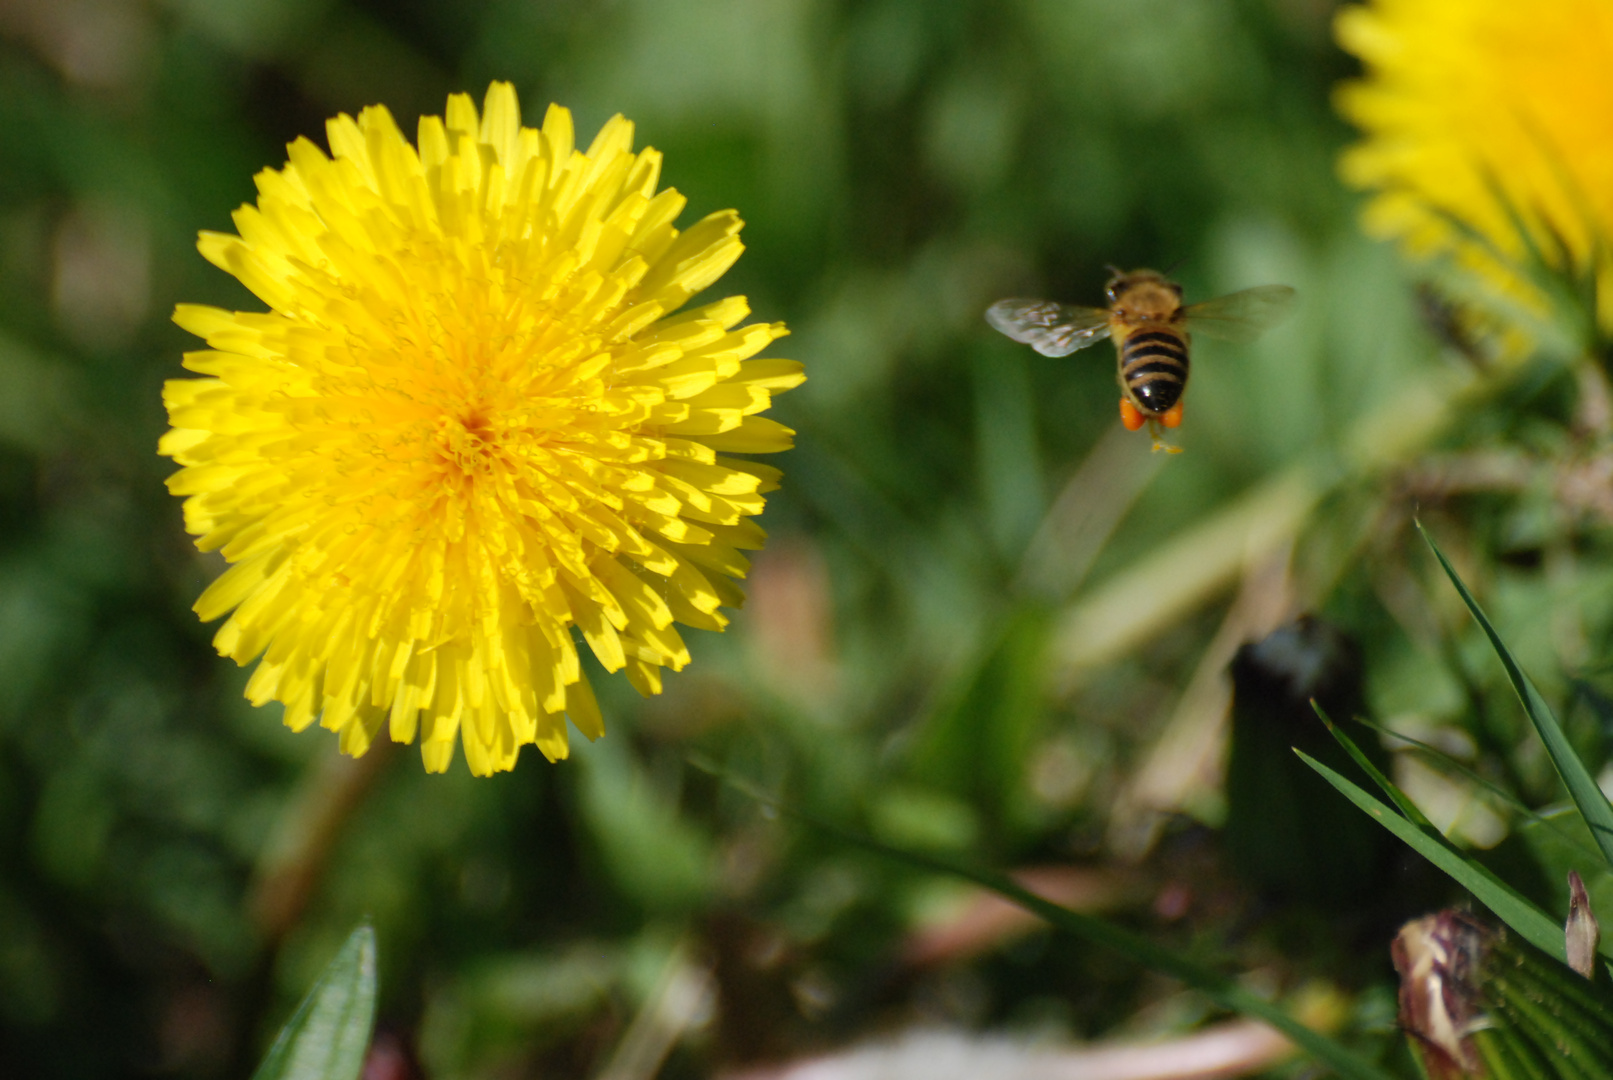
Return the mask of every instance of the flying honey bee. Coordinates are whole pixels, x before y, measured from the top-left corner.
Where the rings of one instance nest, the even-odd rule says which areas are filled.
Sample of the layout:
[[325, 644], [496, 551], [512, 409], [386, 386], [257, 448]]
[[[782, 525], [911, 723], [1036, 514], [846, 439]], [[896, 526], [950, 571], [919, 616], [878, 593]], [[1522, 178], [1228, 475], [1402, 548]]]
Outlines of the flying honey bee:
[[1189, 373], [1190, 331], [1230, 342], [1249, 343], [1288, 314], [1296, 292], [1283, 284], [1260, 286], [1184, 307], [1181, 286], [1152, 269], [1123, 272], [1110, 266], [1113, 275], [1106, 286], [1108, 308], [1071, 306], [1035, 299], [1002, 299], [986, 311], [987, 322], [1005, 335], [1049, 357], [1061, 357], [1109, 337], [1114, 339], [1117, 350], [1121, 421], [1129, 431], [1149, 425], [1155, 451], [1180, 452], [1180, 448], [1162, 442], [1161, 428], [1178, 428], [1183, 416], [1182, 397]]

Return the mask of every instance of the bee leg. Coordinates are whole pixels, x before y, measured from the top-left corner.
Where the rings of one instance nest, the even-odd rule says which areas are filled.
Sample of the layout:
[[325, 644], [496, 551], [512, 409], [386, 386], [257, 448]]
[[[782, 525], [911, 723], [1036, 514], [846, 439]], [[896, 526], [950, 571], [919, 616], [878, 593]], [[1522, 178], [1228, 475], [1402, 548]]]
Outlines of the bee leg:
[[1119, 406], [1120, 416], [1124, 427], [1129, 431], [1137, 431], [1145, 424], [1145, 418], [1128, 397], [1122, 397]]
[[1183, 403], [1179, 401], [1162, 415], [1161, 420], [1165, 428], [1174, 429], [1180, 426], [1183, 416]]
[[[1150, 418], [1148, 422], [1152, 439], [1151, 451], [1156, 453], [1161, 451], [1171, 454], [1178, 454], [1183, 452], [1183, 448], [1168, 443], [1163, 440], [1160, 427], [1161, 421]], [[1166, 419], [1166, 425], [1171, 426]]]

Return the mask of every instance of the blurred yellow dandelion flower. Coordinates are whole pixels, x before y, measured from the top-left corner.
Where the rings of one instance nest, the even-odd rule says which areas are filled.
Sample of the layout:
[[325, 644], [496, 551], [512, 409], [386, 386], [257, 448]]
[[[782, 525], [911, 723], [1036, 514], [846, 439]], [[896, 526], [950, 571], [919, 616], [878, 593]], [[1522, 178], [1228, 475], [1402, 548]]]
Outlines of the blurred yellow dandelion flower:
[[1522, 273], [1538, 250], [1548, 272], [1592, 280], [1598, 321], [1604, 331], [1613, 330], [1613, 49], [1613, 5], [1604, 0], [1554, 0], [1545, 4], [1513, 0], [1376, 0], [1340, 11], [1335, 28], [1343, 47], [1363, 60], [1367, 78], [1342, 86], [1337, 99], [1341, 112], [1364, 131], [1367, 139], [1347, 151], [1340, 165], [1347, 183], [1377, 192], [1364, 214], [1369, 231], [1401, 240], [1417, 255], [1447, 253], [1517, 298], [1538, 307], [1543, 299]]
[[690, 658], [673, 622], [720, 631], [760, 531], [753, 521], [778, 470], [726, 455], [787, 450], [792, 431], [758, 414], [804, 378], [797, 362], [753, 356], [785, 332], [781, 324], [740, 325], [750, 312], [742, 297], [672, 314], [722, 275], [742, 252], [736, 213], [716, 212], [681, 233], [672, 226], [686, 200], [672, 189], [656, 192], [661, 155], [631, 150], [632, 124], [616, 116], [578, 153], [568, 111], [551, 105], [540, 131], [523, 127], [513, 87], [494, 82], [480, 116], [468, 95], [450, 97], [445, 117], [422, 117], [416, 149], [379, 105], [327, 123], [332, 158], [304, 138], [290, 145], [287, 167], [257, 175], [258, 201], [233, 215], [239, 236], [203, 232], [198, 248], [268, 304], [267, 314], [180, 305], [174, 319], [211, 346], [184, 359], [202, 378], [169, 381], [164, 393], [171, 424], [159, 447], [184, 467], [168, 481], [202, 550], [219, 550], [231, 564], [195, 604], [204, 621], [230, 613], [214, 643], [242, 665], [261, 656], [245, 692], [256, 705], [280, 700], [293, 730], [319, 717], [348, 754], [363, 754], [385, 721], [395, 741], [420, 740], [427, 770], [445, 771], [460, 738], [472, 773], [513, 768], [520, 746], [533, 742], [551, 761], [567, 755], [566, 716], [591, 739], [604, 729], [573, 638], [574, 625], [605, 670], [622, 670], [642, 694], [660, 692], [662, 667], [681, 668]]

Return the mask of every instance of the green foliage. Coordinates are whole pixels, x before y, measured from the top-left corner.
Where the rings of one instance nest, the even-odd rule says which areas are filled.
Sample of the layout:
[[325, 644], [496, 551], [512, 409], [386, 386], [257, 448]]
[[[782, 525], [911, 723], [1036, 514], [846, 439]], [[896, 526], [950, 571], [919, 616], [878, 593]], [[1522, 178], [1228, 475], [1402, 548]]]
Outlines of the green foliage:
[[357, 1080], [364, 1064], [374, 1022], [376, 995], [376, 944], [374, 930], [366, 924], [355, 929], [284, 1027], [253, 1076], [253, 1080]]
[[1526, 713], [1544, 745], [1553, 765], [1606, 860], [1613, 867], [1613, 805], [1602, 791], [1567, 738], [1552, 709], [1520, 667], [1466, 586], [1430, 536], [1419, 525], [1419, 529], [1471, 613], [1478, 622], [1502, 663]]
[[913, 774], [929, 786], [950, 793], [985, 816], [987, 825], [995, 839], [1007, 839], [1023, 833], [1035, 808], [1026, 805], [1022, 781], [1044, 717], [1043, 676], [1049, 628], [1048, 612], [1031, 606], [1008, 615], [1005, 626], [991, 639], [972, 669], [963, 674], [928, 721], [911, 755]]
[[674, 806], [657, 792], [652, 780], [619, 743], [606, 742], [594, 747], [580, 760], [584, 768], [580, 806], [606, 865], [624, 894], [635, 898], [654, 910], [682, 910], [698, 902], [708, 887], [711, 854], [709, 842], [696, 828], [680, 817]]
[[[1530, 965], [1526, 948], [1511, 960], [1492, 962], [1475, 977], [1484, 999], [1487, 1032], [1473, 1037], [1483, 1074], [1504, 1078], [1552, 1075], [1577, 1077], [1602, 1075], [1613, 1062], [1613, 1010], [1608, 1007], [1605, 978], [1594, 993], [1562, 965], [1568, 960], [1564, 932], [1560, 924], [1489, 870], [1451, 845], [1415, 804], [1317, 707], [1318, 714], [1350, 756], [1393, 801], [1398, 813], [1332, 769], [1299, 750], [1294, 751], [1349, 800], [1453, 878], [1532, 947], [1558, 963]], [[1521, 667], [1448, 559], [1419, 523], [1418, 528], [1463, 602], [1483, 630], [1571, 799], [1577, 816], [1609, 865], [1613, 865], [1613, 807], [1568, 739], [1551, 708]]]

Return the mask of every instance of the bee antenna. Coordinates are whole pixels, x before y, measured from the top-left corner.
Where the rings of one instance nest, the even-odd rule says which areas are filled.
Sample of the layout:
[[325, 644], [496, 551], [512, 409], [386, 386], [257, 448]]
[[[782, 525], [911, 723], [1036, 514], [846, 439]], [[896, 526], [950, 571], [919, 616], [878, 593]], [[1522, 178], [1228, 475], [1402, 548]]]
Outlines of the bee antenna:
[[1123, 271], [1113, 264], [1105, 263], [1104, 267], [1112, 277], [1117, 278], [1125, 276]]
[[1174, 262], [1163, 271], [1163, 275], [1168, 277], [1188, 261], [1187, 257], [1183, 257]]

